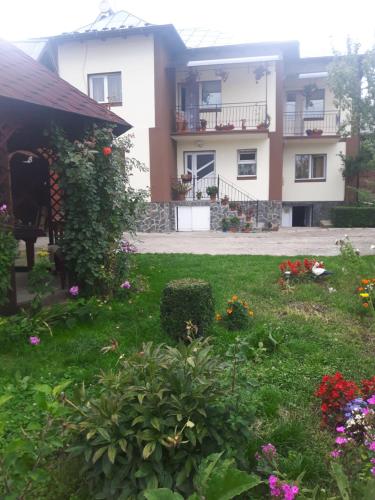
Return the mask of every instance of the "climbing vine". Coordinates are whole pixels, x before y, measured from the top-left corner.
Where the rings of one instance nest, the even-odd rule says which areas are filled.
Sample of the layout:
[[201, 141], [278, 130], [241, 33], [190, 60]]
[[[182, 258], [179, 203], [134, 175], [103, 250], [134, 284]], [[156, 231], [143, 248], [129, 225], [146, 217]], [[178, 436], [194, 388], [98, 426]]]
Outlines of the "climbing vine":
[[10, 284], [10, 272], [16, 256], [16, 250], [17, 248], [16, 241], [11, 230], [10, 226], [8, 226], [8, 217], [7, 206], [1, 203], [0, 208], [0, 306], [6, 305], [7, 299], [7, 294]]
[[133, 231], [135, 222], [135, 212], [144, 198], [145, 193], [132, 189], [129, 185], [129, 179], [135, 168], [143, 168], [141, 163], [134, 159], [125, 157], [132, 145], [130, 136], [115, 139], [110, 126], [100, 128], [94, 125], [86, 133], [83, 139], [71, 141], [62, 129], [54, 128], [51, 137], [53, 146], [57, 154], [57, 159], [52, 168], [58, 173], [60, 186], [64, 194], [63, 199], [64, 226], [61, 244], [67, 268], [72, 280], [86, 293], [110, 294], [111, 273], [114, 268], [113, 262], [119, 242], [124, 231]]

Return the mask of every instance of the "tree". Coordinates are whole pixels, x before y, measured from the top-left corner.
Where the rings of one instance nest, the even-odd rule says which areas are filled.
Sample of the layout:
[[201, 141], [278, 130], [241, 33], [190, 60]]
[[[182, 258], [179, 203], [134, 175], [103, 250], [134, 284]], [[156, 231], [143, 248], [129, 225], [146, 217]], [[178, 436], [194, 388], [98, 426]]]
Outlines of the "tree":
[[336, 53], [333, 63], [329, 66], [329, 85], [335, 96], [335, 104], [341, 112], [343, 118], [342, 127], [342, 134], [348, 136], [360, 135], [360, 147], [358, 155], [354, 157], [342, 155], [344, 179], [355, 180], [356, 189], [360, 187], [359, 180], [362, 173], [375, 169], [375, 47], [361, 54], [359, 44], [353, 42], [349, 39], [347, 43], [347, 54]]

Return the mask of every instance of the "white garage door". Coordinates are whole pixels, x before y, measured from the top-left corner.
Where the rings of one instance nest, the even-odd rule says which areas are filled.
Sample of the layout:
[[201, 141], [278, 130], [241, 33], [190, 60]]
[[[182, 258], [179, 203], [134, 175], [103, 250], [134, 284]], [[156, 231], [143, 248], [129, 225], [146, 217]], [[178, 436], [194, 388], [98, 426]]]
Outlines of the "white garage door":
[[199, 206], [195, 207], [185, 206], [176, 207], [176, 231], [205, 231], [210, 230], [210, 207], [206, 206]]

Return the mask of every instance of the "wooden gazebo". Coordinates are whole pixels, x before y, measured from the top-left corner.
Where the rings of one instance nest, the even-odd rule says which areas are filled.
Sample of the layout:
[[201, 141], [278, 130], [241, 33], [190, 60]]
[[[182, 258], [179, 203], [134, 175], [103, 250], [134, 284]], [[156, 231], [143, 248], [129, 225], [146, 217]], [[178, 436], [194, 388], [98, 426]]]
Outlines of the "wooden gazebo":
[[[90, 123], [111, 123], [115, 125], [115, 132], [117, 136], [132, 128], [127, 122], [73, 87], [10, 43], [0, 40], [0, 205], [7, 204], [16, 238], [26, 241], [28, 268], [33, 265], [33, 252], [35, 240], [42, 235], [49, 235], [52, 241], [54, 224], [61, 223], [60, 196], [56, 175], [50, 168], [51, 162], [46, 153], [47, 146], [45, 132], [54, 123], [64, 128], [71, 137], [79, 137]], [[17, 302], [15, 276], [13, 272], [10, 296], [10, 308], [15, 309]]]

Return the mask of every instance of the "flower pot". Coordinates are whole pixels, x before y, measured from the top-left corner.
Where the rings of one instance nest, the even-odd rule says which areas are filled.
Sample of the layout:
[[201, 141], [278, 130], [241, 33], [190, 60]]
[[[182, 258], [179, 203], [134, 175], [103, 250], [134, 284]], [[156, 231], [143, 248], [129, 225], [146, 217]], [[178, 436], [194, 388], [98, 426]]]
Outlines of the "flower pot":
[[216, 194], [211, 194], [210, 196], [210, 200], [211, 202], [215, 202], [216, 200]]
[[229, 201], [229, 198], [225, 197], [221, 199], [221, 204], [224, 206], [228, 205]]
[[322, 135], [323, 131], [324, 130], [317, 129], [319, 130], [315, 130], [307, 129], [306, 132], [307, 136], [310, 137], [320, 137]]
[[186, 199], [186, 193], [176, 193], [176, 197], [177, 201], [185, 201]]
[[184, 182], [191, 182], [192, 178], [192, 174], [190, 173], [186, 174], [182, 174], [181, 176], [181, 180]]
[[236, 233], [238, 232], [238, 228], [236, 227], [230, 227], [229, 230], [231, 233]]

